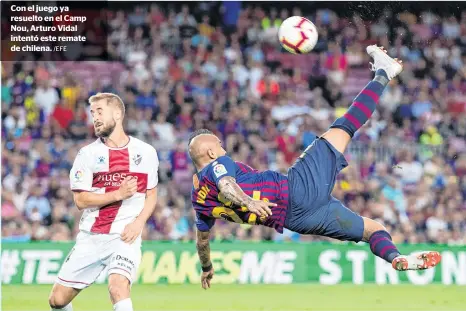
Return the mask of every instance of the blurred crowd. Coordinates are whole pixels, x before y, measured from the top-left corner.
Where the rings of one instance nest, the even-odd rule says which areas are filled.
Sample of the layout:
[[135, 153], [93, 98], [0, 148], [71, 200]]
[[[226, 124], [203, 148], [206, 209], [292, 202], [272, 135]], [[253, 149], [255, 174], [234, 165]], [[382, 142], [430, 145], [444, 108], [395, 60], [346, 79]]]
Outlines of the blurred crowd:
[[[284, 173], [302, 151], [338, 117], [344, 113], [353, 98], [371, 78], [365, 47], [370, 44], [386, 46], [391, 56], [404, 59], [404, 70], [400, 77], [392, 81], [383, 94], [376, 114], [356, 135], [346, 155], [350, 166], [340, 174], [334, 192], [335, 196], [361, 215], [377, 219], [386, 225], [396, 242], [466, 244], [466, 21], [466, 10], [454, 16], [438, 16], [432, 11], [420, 14], [383, 12], [376, 18], [367, 21], [356, 15], [344, 18], [329, 10], [307, 12], [298, 8], [281, 9], [254, 7], [245, 3], [242, 8], [226, 2], [227, 8], [210, 2], [185, 5], [176, 11], [152, 4], [114, 12], [110, 20], [109, 51], [119, 62], [96, 64], [77, 63], [70, 69], [70, 63], [32, 62], [2, 63], [2, 240], [7, 241], [49, 240], [58, 241], [73, 240], [77, 233], [80, 213], [73, 205], [68, 174], [78, 149], [95, 140], [87, 101], [88, 97], [98, 92], [115, 92], [123, 98], [127, 108], [126, 127], [130, 134], [152, 144], [158, 151], [160, 160], [159, 197], [156, 210], [144, 230], [143, 238], [153, 240], [193, 240], [194, 214], [189, 201], [194, 169], [187, 154], [187, 138], [192, 130], [210, 128], [223, 139], [227, 150], [235, 160], [242, 161], [259, 170], [271, 169]], [[313, 54], [298, 56], [284, 53], [277, 41], [277, 31], [281, 21], [292, 15], [306, 16], [314, 21], [319, 31], [319, 40]], [[302, 236], [286, 231], [282, 236], [265, 227], [216, 222], [214, 239], [225, 241], [248, 240], [298, 241], [323, 240], [314, 236]]]

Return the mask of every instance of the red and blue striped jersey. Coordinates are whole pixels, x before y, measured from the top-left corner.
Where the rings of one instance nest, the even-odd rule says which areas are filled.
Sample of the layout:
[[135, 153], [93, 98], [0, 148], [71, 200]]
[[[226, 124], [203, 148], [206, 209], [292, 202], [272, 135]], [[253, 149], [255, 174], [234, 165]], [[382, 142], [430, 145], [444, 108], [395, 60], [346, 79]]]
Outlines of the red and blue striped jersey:
[[[197, 228], [201, 231], [208, 231], [214, 224], [216, 219], [222, 219], [241, 224], [262, 225], [273, 228], [280, 233], [282, 233], [289, 201], [288, 180], [286, 176], [270, 170], [260, 172], [240, 162], [236, 162], [227, 156], [222, 156], [210, 164], [193, 176], [192, 203], [196, 213], [196, 222]], [[245, 193], [255, 199], [259, 199], [272, 202], [278, 205], [274, 207], [271, 207], [272, 215], [266, 218], [259, 217], [255, 214], [250, 212], [244, 207], [236, 206], [225, 199], [219, 191], [218, 186], [219, 179], [230, 176], [236, 179], [236, 183], [240, 186]]]

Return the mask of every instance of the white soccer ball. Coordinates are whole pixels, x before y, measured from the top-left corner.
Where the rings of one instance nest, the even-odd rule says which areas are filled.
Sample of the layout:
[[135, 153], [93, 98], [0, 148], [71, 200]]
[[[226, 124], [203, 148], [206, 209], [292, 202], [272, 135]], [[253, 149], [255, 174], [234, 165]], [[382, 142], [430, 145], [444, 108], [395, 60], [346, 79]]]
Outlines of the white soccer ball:
[[280, 26], [278, 34], [280, 43], [285, 49], [291, 53], [296, 54], [304, 54], [310, 52], [315, 46], [317, 42], [318, 38], [318, 33], [316, 28], [314, 24], [309, 20], [303, 17], [297, 16], [292, 16], [283, 21]]

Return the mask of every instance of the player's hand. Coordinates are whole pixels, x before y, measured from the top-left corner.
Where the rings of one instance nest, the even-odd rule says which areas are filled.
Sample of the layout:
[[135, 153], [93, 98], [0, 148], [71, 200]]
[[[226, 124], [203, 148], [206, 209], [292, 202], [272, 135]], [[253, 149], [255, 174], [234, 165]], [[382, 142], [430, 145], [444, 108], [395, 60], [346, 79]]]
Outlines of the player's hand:
[[255, 214], [260, 217], [267, 217], [272, 215], [272, 212], [270, 208], [271, 207], [277, 206], [277, 204], [260, 200], [252, 200], [248, 205], [247, 207], [249, 211]]
[[214, 269], [212, 268], [210, 271], [206, 272], [202, 272], [201, 279], [202, 288], [206, 290], [209, 288], [210, 288], [211, 281], [213, 277], [214, 273]]
[[133, 222], [126, 225], [121, 235], [121, 238], [125, 243], [132, 244], [137, 238], [141, 233], [143, 229], [143, 224], [142, 224], [137, 220], [133, 221]]
[[122, 182], [119, 189], [117, 190], [118, 192], [118, 196], [119, 200], [118, 201], [124, 200], [131, 197], [132, 196], [137, 192], [137, 179], [132, 176], [127, 176]]

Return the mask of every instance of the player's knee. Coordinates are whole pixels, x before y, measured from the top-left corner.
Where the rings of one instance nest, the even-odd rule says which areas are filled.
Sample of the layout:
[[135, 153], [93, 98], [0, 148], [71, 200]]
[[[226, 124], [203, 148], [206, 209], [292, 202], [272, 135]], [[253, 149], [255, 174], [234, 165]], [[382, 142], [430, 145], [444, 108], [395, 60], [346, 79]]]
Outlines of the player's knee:
[[364, 223], [364, 229], [363, 240], [367, 242], [371, 238], [372, 234], [378, 231], [387, 231], [387, 230], [384, 225], [374, 220], [369, 218], [363, 217]]
[[68, 305], [79, 292], [79, 290], [73, 288], [65, 287], [59, 284], [55, 284], [50, 294], [49, 299], [49, 304], [52, 309], [62, 309]]
[[344, 153], [347, 147], [351, 140], [351, 136], [345, 131], [341, 129], [337, 128], [330, 128], [328, 131], [321, 135], [321, 137], [328, 141], [335, 149], [341, 153]]
[[117, 274], [111, 274], [109, 278], [108, 287], [109, 293], [113, 302], [115, 303], [119, 301], [130, 297], [130, 282], [125, 276]]
[[68, 299], [65, 297], [56, 293], [52, 293], [49, 297], [49, 306], [53, 309], [61, 309], [67, 306], [69, 303]]

